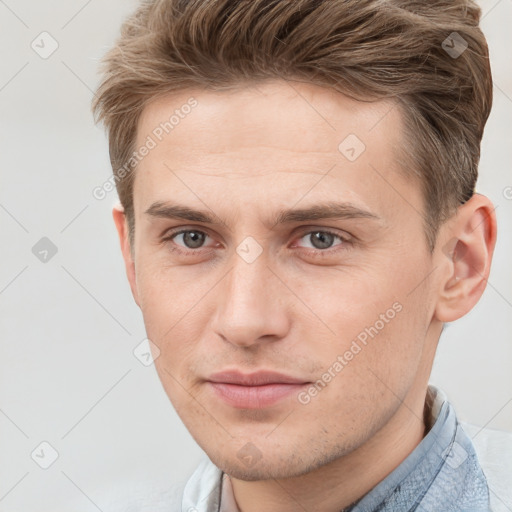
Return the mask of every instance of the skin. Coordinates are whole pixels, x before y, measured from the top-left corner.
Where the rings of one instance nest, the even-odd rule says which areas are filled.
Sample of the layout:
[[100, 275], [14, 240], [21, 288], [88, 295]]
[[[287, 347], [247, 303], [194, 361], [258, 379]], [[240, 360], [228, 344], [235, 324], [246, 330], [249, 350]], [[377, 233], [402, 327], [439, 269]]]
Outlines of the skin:
[[[230, 475], [236, 500], [242, 512], [261, 510], [284, 512], [300, 510], [339, 511], [367, 493], [409, 455], [426, 433], [423, 411], [428, 381], [442, 325], [466, 314], [480, 298], [488, 276], [496, 235], [494, 209], [487, 197], [475, 195], [441, 226], [434, 251], [429, 251], [424, 226], [425, 206], [418, 181], [403, 173], [392, 150], [402, 143], [402, 113], [392, 101], [360, 102], [312, 84], [271, 81], [226, 92], [191, 90], [157, 99], [147, 106], [139, 123], [136, 146], [140, 147], [155, 128], [192, 95], [199, 103], [137, 166], [134, 187], [135, 237], [131, 248], [122, 206], [113, 210], [132, 293], [143, 314], [147, 335], [161, 351], [154, 364], [167, 394], [189, 432], [217, 466]], [[294, 394], [270, 407], [253, 410], [232, 407], [216, 396], [205, 380], [214, 372], [235, 368], [247, 374], [261, 369], [276, 371], [314, 383], [350, 348], [352, 341], [398, 302], [402, 309], [305, 405]], [[276, 211], [303, 208], [330, 201], [348, 203], [375, 216], [275, 223]], [[215, 224], [157, 217], [144, 213], [156, 201], [169, 201], [214, 214]], [[350, 133], [365, 143], [366, 150], [352, 163], [337, 148]], [[235, 251], [249, 235], [261, 246], [262, 253], [250, 264]], [[182, 235], [163, 241], [173, 228], [205, 233], [203, 244], [194, 245]], [[314, 234], [325, 229], [336, 234], [320, 247]], [[255, 462], [249, 466], [237, 452], [253, 454]]]

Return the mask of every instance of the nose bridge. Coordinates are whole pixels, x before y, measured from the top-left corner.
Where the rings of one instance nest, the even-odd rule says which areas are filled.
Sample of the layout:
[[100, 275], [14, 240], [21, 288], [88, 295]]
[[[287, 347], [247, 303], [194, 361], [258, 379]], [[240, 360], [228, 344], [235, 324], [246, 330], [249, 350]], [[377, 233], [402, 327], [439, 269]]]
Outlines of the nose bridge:
[[213, 327], [215, 332], [231, 343], [243, 346], [248, 346], [258, 342], [265, 336], [267, 340], [284, 336], [287, 328], [287, 320], [285, 308], [279, 305], [280, 301], [273, 280], [273, 274], [267, 267], [267, 261], [263, 253], [251, 262], [235, 252], [231, 265], [232, 269], [223, 281], [216, 304], [216, 313]]

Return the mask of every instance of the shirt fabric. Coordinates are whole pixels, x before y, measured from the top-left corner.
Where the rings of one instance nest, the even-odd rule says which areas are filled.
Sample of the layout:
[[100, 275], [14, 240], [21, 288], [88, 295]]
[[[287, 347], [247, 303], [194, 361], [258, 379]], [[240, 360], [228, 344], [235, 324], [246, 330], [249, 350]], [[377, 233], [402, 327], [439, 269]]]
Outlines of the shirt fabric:
[[[426, 405], [429, 431], [419, 444], [403, 462], [382, 481], [354, 504], [345, 510], [350, 512], [492, 512], [489, 502], [489, 489], [472, 442], [457, 420], [454, 410], [442, 392], [433, 386], [429, 386]], [[235, 500], [229, 476], [214, 465], [207, 457], [199, 466], [190, 478], [184, 488], [182, 503], [182, 512], [240, 512]]]

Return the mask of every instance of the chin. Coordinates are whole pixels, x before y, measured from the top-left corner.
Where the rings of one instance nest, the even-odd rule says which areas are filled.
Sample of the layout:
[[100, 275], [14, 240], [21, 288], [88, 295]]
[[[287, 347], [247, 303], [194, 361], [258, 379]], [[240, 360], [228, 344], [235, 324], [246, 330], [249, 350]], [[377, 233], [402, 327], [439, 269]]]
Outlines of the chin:
[[273, 479], [282, 479], [300, 476], [308, 473], [330, 462], [333, 457], [315, 460], [304, 460], [300, 455], [296, 455], [277, 457], [274, 451], [274, 458], [270, 459], [263, 454], [259, 460], [255, 462], [251, 466], [247, 465], [239, 458], [237, 454], [233, 454], [235, 458], [227, 458], [222, 454], [217, 457], [213, 455], [209, 456], [213, 463], [219, 468], [230, 476], [240, 480], [249, 481], [257, 481]]
[[267, 464], [265, 466], [249, 468], [239, 463], [228, 463], [222, 467], [217, 466], [230, 476], [237, 479], [247, 481], [258, 481], [274, 479], [282, 479], [297, 476], [306, 473], [306, 470], [298, 470], [297, 472], [293, 470], [295, 468], [283, 467], [282, 464], [277, 465]]

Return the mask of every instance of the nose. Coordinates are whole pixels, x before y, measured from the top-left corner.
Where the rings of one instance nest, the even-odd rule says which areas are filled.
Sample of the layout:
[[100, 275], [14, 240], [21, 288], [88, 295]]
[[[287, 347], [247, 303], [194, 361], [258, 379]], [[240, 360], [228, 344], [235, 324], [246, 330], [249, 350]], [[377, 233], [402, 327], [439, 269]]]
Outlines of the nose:
[[262, 255], [251, 263], [247, 263], [236, 252], [233, 257], [232, 269], [219, 285], [216, 300], [216, 308], [212, 323], [214, 332], [227, 342], [240, 347], [248, 347], [265, 342], [271, 342], [283, 338], [289, 330], [289, 318], [287, 314], [286, 299], [286, 289], [267, 264], [266, 258]]

